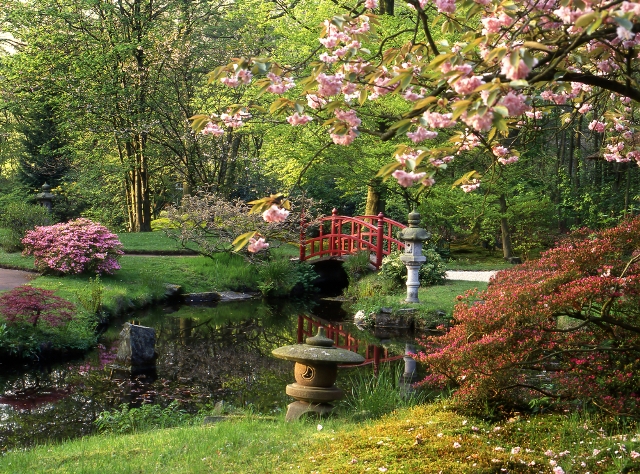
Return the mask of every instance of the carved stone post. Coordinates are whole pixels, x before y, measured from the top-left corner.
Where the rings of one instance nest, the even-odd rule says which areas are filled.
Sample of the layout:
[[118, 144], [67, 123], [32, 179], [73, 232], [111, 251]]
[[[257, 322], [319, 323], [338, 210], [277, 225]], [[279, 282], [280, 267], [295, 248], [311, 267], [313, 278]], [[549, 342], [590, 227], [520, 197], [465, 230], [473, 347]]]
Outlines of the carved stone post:
[[414, 211], [408, 215], [409, 227], [401, 230], [398, 237], [405, 242], [405, 247], [404, 253], [400, 258], [407, 268], [407, 297], [405, 301], [409, 303], [419, 303], [418, 294], [418, 290], [420, 285], [419, 278], [419, 271], [421, 264], [427, 260], [422, 254], [422, 247], [423, 243], [430, 238], [430, 235], [425, 229], [418, 227], [420, 220], [420, 214]]

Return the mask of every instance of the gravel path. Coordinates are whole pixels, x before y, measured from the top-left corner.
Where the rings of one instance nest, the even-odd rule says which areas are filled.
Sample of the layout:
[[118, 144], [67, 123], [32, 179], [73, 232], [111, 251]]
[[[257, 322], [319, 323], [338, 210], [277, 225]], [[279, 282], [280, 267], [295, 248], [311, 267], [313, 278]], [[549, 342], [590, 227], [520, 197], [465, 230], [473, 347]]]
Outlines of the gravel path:
[[487, 282], [493, 275], [497, 273], [497, 271], [446, 271], [446, 278], [450, 280], [480, 281]]
[[0, 291], [5, 290], [11, 289], [15, 287], [20, 286], [29, 282], [29, 281], [37, 276], [35, 273], [18, 270], [13, 270], [0, 268]]

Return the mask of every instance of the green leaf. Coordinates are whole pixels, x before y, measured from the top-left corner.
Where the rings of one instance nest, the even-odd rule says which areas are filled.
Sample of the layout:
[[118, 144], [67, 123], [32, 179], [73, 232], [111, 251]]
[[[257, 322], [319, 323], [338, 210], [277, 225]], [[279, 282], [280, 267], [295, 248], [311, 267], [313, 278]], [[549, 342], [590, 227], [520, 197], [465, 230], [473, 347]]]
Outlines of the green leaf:
[[428, 71], [436, 68], [448, 60], [454, 55], [450, 53], [448, 54], [441, 54], [437, 56], [431, 61], [427, 67]]
[[494, 112], [495, 112], [501, 116], [503, 117], [507, 117], [509, 114], [508, 109], [504, 106], [498, 105], [493, 108]]
[[234, 251], [237, 252], [249, 244], [250, 239], [252, 239], [257, 233], [257, 231], [250, 231], [239, 236], [231, 243], [234, 247]]
[[582, 15], [576, 20], [575, 25], [577, 27], [583, 28], [586, 27], [596, 20], [598, 16], [598, 12], [592, 12]]
[[453, 183], [452, 185], [452, 189], [462, 184], [465, 184], [469, 182], [473, 179], [479, 179], [481, 176], [477, 171], [473, 170], [464, 175]]
[[410, 126], [412, 122], [412, 119], [403, 119], [393, 124], [390, 128], [390, 130], [398, 129], [404, 126], [404, 125], [408, 125]]
[[398, 162], [393, 162], [384, 166], [380, 169], [376, 175], [376, 177], [381, 177], [385, 180], [386, 180], [391, 176], [394, 171], [402, 167], [402, 165]]
[[413, 110], [420, 109], [421, 109], [432, 103], [436, 102], [438, 99], [438, 97], [433, 96], [429, 96], [425, 98], [418, 101], [414, 104]]
[[633, 31], [633, 23], [628, 19], [624, 17], [620, 16], [614, 16], [613, 18], [619, 25], [623, 27], [629, 31]]
[[548, 46], [538, 42], [532, 41], [525, 41], [522, 46], [529, 49], [547, 51], [545, 52], [550, 52], [551, 50]]
[[516, 80], [512, 81], [509, 83], [510, 87], [515, 88], [520, 88], [529, 86], [529, 82], [523, 79], [519, 79], [521, 80]]
[[196, 115], [189, 118], [191, 122], [191, 126], [193, 130], [197, 133], [203, 130], [207, 124], [210, 120], [210, 118], [208, 115], [204, 115], [200, 114], [201, 115]]

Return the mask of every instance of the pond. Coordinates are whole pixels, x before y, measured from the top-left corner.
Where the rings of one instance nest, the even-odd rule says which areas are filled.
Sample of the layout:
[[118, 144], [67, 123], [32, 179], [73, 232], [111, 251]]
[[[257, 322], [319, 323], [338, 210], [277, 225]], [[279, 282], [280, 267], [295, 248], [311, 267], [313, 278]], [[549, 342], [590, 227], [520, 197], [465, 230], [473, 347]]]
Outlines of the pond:
[[235, 407], [249, 407], [261, 413], [280, 413], [292, 400], [283, 392], [286, 384], [293, 382], [292, 362], [274, 358], [270, 352], [275, 348], [301, 341], [319, 325], [327, 326], [331, 322], [332, 336], [337, 341], [361, 353], [373, 363], [373, 357], [399, 359], [402, 355], [403, 344], [385, 344], [389, 349], [381, 349], [379, 339], [345, 321], [346, 314], [339, 303], [322, 300], [304, 305], [286, 301], [269, 302], [251, 301], [222, 303], [212, 307], [164, 307], [137, 313], [126, 320], [156, 329], [157, 368], [154, 374], [126, 377], [111, 370], [118, 347], [118, 335], [125, 320], [115, 321], [101, 337], [99, 347], [82, 359], [35, 367], [10, 367], [0, 363], [0, 443], [2, 451], [86, 435], [96, 431], [95, 420], [101, 412], [120, 407], [123, 403], [132, 408], [147, 402], [167, 406], [174, 400], [191, 413], [220, 402]]

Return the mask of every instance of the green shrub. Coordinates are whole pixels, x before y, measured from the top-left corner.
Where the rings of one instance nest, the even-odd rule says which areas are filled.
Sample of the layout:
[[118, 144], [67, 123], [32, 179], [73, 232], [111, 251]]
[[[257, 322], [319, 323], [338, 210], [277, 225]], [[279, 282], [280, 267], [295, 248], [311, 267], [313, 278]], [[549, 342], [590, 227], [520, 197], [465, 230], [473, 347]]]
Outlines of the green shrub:
[[295, 276], [296, 278], [295, 286], [300, 286], [304, 294], [309, 294], [317, 292], [318, 288], [314, 284], [315, 280], [319, 277], [317, 273], [311, 265], [303, 263], [301, 263], [295, 266], [296, 274]]
[[102, 306], [105, 288], [97, 274], [95, 278], [89, 278], [88, 286], [76, 292], [76, 296], [79, 303], [87, 312], [89, 314], [94, 315], [99, 314], [102, 310]]
[[393, 366], [387, 363], [382, 365], [377, 375], [374, 375], [373, 370], [354, 370], [350, 375], [348, 382], [350, 388], [345, 399], [341, 404], [341, 408], [357, 419], [368, 418], [376, 418], [402, 407], [413, 406], [425, 401], [427, 392], [423, 390], [413, 391], [406, 387], [402, 387], [399, 381], [403, 373], [404, 366], [397, 364]]
[[[421, 265], [419, 272], [419, 277], [421, 285], [428, 286], [442, 284], [445, 282], [446, 266], [441, 256], [433, 248], [423, 248], [422, 253], [426, 257], [426, 261]], [[393, 282], [397, 285], [402, 285], [406, 280], [407, 272], [405, 264], [400, 260], [401, 252], [394, 252], [383, 258], [380, 274], [383, 278]]]
[[366, 251], [361, 251], [346, 259], [343, 264], [343, 268], [347, 274], [350, 281], [356, 281], [372, 271], [371, 269], [370, 252]]
[[131, 408], [126, 404], [120, 405], [120, 410], [106, 411], [100, 413], [95, 421], [99, 431], [105, 433], [115, 433], [122, 434], [155, 429], [163, 429], [183, 425], [193, 419], [193, 415], [188, 414], [185, 410], [179, 408], [178, 402], [174, 400], [166, 407], [150, 404], [145, 404], [138, 408]]
[[258, 288], [264, 296], [277, 297], [288, 296], [297, 281], [296, 274], [296, 270], [293, 263], [286, 259], [276, 259], [264, 262], [258, 264]]
[[21, 241], [27, 231], [32, 229], [36, 226], [45, 226], [51, 224], [51, 214], [43, 207], [22, 202], [11, 202], [5, 206], [0, 212], [0, 226], [8, 230], [8, 232], [0, 244], [5, 251], [10, 252], [15, 252], [23, 249], [23, 245]]

